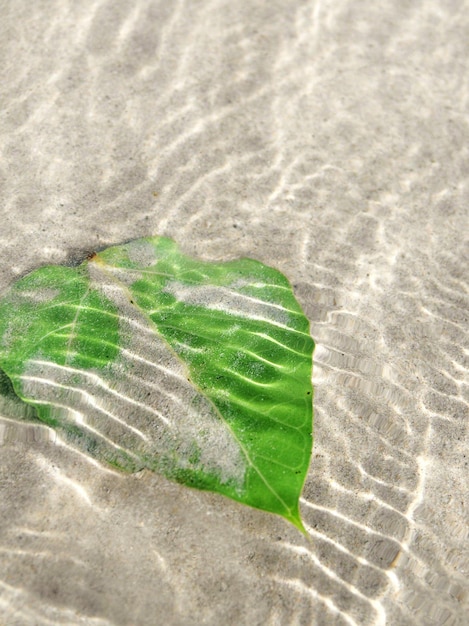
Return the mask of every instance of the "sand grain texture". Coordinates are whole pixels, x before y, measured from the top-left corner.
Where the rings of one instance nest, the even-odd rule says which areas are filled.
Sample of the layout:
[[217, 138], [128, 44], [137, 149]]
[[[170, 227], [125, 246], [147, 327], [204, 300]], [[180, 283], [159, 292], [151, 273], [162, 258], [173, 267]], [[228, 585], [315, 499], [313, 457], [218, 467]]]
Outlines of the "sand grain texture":
[[210, 494], [188, 490], [149, 473], [127, 476], [110, 472], [64, 446], [41, 427], [18, 426], [4, 409], [0, 416], [0, 623], [8, 625], [177, 626], [389, 625], [464, 625], [468, 612], [467, 424], [469, 399], [467, 369], [469, 152], [468, 3], [464, 1], [258, 1], [52, 0], [46, 3], [17, 0], [2, 7], [0, 46], [0, 188], [0, 291], [36, 266], [78, 260], [93, 250], [154, 233], [174, 237], [187, 253], [211, 261], [250, 256], [285, 272], [310, 320], [315, 341], [315, 448], [301, 506], [312, 543], [281, 520]]

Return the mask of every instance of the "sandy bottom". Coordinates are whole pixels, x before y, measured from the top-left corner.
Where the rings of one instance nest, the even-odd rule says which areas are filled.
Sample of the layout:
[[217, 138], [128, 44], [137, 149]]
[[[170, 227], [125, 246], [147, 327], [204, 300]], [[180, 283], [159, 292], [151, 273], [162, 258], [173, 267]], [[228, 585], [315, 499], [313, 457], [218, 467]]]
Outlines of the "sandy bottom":
[[468, 612], [467, 432], [469, 392], [467, 372], [468, 304], [467, 274], [469, 132], [467, 67], [469, 19], [466, 2], [440, 0], [367, 2], [360, 0], [257, 2], [250, 1], [57, 0], [45, 3], [17, 0], [2, 11], [0, 157], [0, 293], [24, 273], [44, 264], [74, 261], [95, 249], [152, 233], [173, 236], [187, 253], [209, 260], [252, 256], [288, 275], [312, 325], [315, 342], [315, 448], [301, 503], [310, 541], [282, 520], [213, 495], [183, 488], [149, 472], [129, 476], [112, 472], [64, 445], [45, 428], [17, 425], [13, 409], [3, 406], [0, 418], [0, 623], [6, 626], [87, 625], [98, 626], [211, 625], [464, 625]]

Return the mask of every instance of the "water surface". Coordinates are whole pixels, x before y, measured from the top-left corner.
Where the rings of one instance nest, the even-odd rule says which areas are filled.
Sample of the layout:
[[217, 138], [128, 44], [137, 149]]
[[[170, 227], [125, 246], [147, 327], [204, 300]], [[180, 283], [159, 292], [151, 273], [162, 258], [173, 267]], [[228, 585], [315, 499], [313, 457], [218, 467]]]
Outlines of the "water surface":
[[168, 2], [149, 0], [32, 3], [20, 0], [4, 9], [1, 58], [8, 60], [2, 71], [0, 285], [2, 291], [22, 274], [44, 264], [73, 262], [95, 249], [152, 234], [171, 235], [191, 255], [220, 261], [249, 255], [287, 274], [310, 320], [315, 341], [315, 449], [301, 504], [311, 542], [281, 520], [210, 494], [185, 489], [148, 472], [128, 476], [112, 471], [70, 449], [41, 425], [18, 424], [16, 407], [2, 405], [0, 420], [0, 622], [10, 625], [89, 624], [94, 626], [234, 624], [265, 625], [464, 624], [468, 610], [467, 485], [467, 241], [468, 163], [467, 2], [315, 1], [261, 2], [212, 0]]

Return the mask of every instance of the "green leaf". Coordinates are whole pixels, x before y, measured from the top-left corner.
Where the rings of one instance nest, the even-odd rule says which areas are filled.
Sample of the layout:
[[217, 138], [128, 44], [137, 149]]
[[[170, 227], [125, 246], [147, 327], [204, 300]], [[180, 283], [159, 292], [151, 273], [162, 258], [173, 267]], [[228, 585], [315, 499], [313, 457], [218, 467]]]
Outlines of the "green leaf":
[[69, 442], [82, 450], [123, 470], [134, 471], [147, 467], [189, 486], [214, 491], [256, 508], [280, 514], [303, 531], [298, 502], [310, 460], [312, 441], [312, 393], [311, 378], [313, 343], [309, 333], [309, 325], [286, 278], [276, 270], [248, 258], [220, 264], [198, 261], [183, 255], [172, 240], [155, 236], [105, 250], [76, 267], [46, 266], [20, 279], [0, 301], [0, 367], [8, 375], [17, 396], [34, 407], [39, 419], [62, 432]]

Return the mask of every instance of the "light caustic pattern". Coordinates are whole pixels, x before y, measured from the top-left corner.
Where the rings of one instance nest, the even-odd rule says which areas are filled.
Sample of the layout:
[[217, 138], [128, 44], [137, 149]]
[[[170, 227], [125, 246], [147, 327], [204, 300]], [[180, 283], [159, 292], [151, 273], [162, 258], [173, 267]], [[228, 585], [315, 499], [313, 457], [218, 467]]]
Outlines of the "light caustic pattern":
[[312, 441], [312, 399], [311, 376], [313, 342], [309, 334], [309, 324], [294, 297], [287, 280], [278, 272], [250, 259], [223, 264], [200, 263], [181, 254], [172, 239], [154, 237], [105, 250], [77, 268], [45, 267], [21, 279], [0, 304], [2, 345], [0, 364], [12, 381], [19, 396], [35, 407], [41, 420], [58, 429], [79, 448], [116, 467], [132, 471], [150, 468], [191, 486], [213, 490], [250, 505], [282, 515], [302, 529], [298, 511], [298, 500], [309, 464]]
[[[1, 87], [8, 111], [2, 123], [1, 289], [38, 264], [63, 263], [67, 251], [140, 237], [150, 232], [177, 236], [190, 254], [208, 259], [254, 256], [288, 274], [317, 339], [315, 366], [315, 449], [302, 500], [302, 516], [313, 540], [309, 544], [279, 519], [204, 497], [200, 507], [191, 490], [165, 492], [162, 484], [110, 476], [104, 496], [94, 485], [104, 468], [57, 446], [42, 447], [43, 435], [12, 424], [20, 408], [11, 404], [3, 416], [1, 504], [7, 528], [0, 536], [2, 549], [23, 551], [8, 558], [2, 551], [2, 601], [10, 624], [72, 624], [77, 611], [86, 624], [99, 614], [114, 624], [131, 623], [153, 626], [155, 614], [183, 624], [243, 623], [282, 626], [401, 624], [407, 626], [466, 626], [468, 613], [467, 460], [468, 367], [467, 362], [467, 211], [468, 81], [466, 68], [468, 15], [463, 2], [432, 1], [290, 0], [284, 2], [115, 0], [55, 1], [45, 11], [42, 3], [17, 0], [4, 15], [3, 56], [9, 60]], [[95, 506], [90, 508], [68, 481], [44, 474], [36, 461], [43, 455], [88, 490]], [[14, 431], [42, 441], [15, 448]], [[87, 568], [69, 561], [62, 570], [56, 554], [75, 555]], [[67, 535], [43, 535], [45, 519]], [[38, 531], [25, 541], [23, 530]]]

